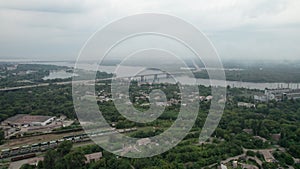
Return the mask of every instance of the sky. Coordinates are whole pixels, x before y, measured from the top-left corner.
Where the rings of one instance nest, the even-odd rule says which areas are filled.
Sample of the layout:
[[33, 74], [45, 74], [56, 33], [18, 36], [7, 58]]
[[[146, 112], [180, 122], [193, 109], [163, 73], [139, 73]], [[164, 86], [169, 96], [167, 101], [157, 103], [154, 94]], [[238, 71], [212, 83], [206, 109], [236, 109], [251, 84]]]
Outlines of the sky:
[[80, 50], [90, 36], [100, 28], [116, 19], [135, 14], [144, 13], [160, 13], [169, 14], [181, 18], [194, 25], [200, 30], [204, 32], [214, 45], [222, 59], [246, 60], [251, 59], [259, 60], [263, 59], [268, 60], [296, 60], [300, 59], [300, 0], [294, 0], [183, 0], [76, 0], [14, 0], [4, 1], [0, 1], [0, 59], [12, 59], [16, 58], [21, 59], [44, 60], [75, 60]]

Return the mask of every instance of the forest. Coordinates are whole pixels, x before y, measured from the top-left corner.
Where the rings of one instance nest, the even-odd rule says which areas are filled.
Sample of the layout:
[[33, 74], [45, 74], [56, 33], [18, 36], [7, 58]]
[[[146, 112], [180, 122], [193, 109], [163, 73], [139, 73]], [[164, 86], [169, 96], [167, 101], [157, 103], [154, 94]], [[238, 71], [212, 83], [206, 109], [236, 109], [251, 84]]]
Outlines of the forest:
[[[265, 168], [271, 168], [275, 165], [285, 166], [286, 165], [292, 165], [296, 168], [300, 168], [298, 163], [297, 165], [291, 157], [300, 158], [300, 100], [287, 100], [279, 102], [259, 103], [254, 102], [251, 94], [258, 91], [256, 90], [228, 88], [228, 92], [226, 105], [224, 113], [218, 127], [213, 134], [211, 139], [203, 144], [199, 144], [198, 138], [208, 112], [210, 101], [204, 101], [199, 102], [201, 108], [198, 114], [195, 125], [182, 142], [169, 151], [158, 156], [144, 159], [136, 159], [118, 158], [114, 155], [103, 150], [104, 156], [100, 161], [84, 166], [87, 168], [125, 168], [132, 165], [136, 168], [159, 168], [163, 166], [167, 168], [195, 168], [204, 167], [243, 153], [243, 148], [248, 149], [261, 149], [274, 148], [275, 144], [284, 148], [288, 151], [283, 154], [280, 152], [273, 154], [279, 160], [274, 164], [264, 163]], [[19, 113], [31, 114], [52, 115], [58, 116], [63, 114], [72, 119], [76, 118], [73, 106], [71, 91], [71, 85], [50, 85], [50, 86], [6, 92], [1, 92], [0, 97], [0, 101], [3, 108], [0, 111], [0, 116], [2, 120]], [[168, 107], [162, 115], [156, 120], [150, 123], [136, 123], [129, 120], [120, 115], [111, 100], [106, 102], [98, 102], [100, 109], [107, 121], [114, 122], [119, 129], [133, 127], [138, 127], [137, 131], [127, 134], [133, 137], [140, 138], [149, 137], [159, 134], [171, 126], [171, 125], [177, 117], [179, 106], [175, 104]], [[132, 100], [143, 90], [148, 90], [150, 84], [140, 85], [133, 83], [130, 89], [132, 93], [131, 99], [136, 107], [140, 109], [146, 109], [143, 107], [139, 107], [139, 103]], [[176, 98], [173, 92], [178, 90], [175, 84], [154, 84], [153, 89], [161, 88], [169, 98]], [[68, 154], [62, 155], [60, 159], [72, 161], [72, 158], [82, 158], [82, 150], [73, 150]], [[110, 84], [102, 84], [96, 86], [96, 90], [108, 93], [110, 92]], [[254, 103], [256, 108], [237, 107], [237, 102], [247, 102]], [[210, 95], [210, 87], [199, 86], [200, 93], [204, 95]], [[50, 156], [60, 157], [56, 155], [58, 150], [50, 150], [45, 157]], [[67, 162], [56, 161], [56, 164], [62, 163], [56, 168], [62, 168], [67, 166]], [[279, 133], [281, 134], [280, 140], [274, 140], [271, 135]], [[263, 159], [259, 153], [247, 152], [250, 155]], [[252, 129], [252, 133], [244, 132], [244, 129]], [[267, 140], [264, 141], [253, 136], [259, 136]], [[77, 159], [76, 162], [82, 162], [82, 160]], [[72, 169], [76, 167], [69, 164]]]
[[[192, 129], [180, 143], [169, 151], [155, 157], [140, 159], [131, 159], [119, 157], [106, 151], [95, 145], [85, 146], [78, 148], [72, 147], [69, 142], [62, 144], [60, 148], [46, 152], [45, 157], [45, 161], [37, 166], [39, 168], [48, 168], [50, 164], [55, 164], [53, 167], [58, 169], [63, 168], [126, 168], [133, 167], [138, 169], [143, 168], [153, 169], [158, 168], [199, 168], [214, 164], [220, 164], [221, 161], [231, 157], [243, 154], [245, 149], [249, 149], [246, 153], [250, 156], [263, 160], [263, 168], [272, 168], [292, 166], [298, 169], [300, 168], [299, 163], [295, 163], [294, 158], [300, 158], [300, 100], [271, 101], [267, 103], [255, 102], [252, 96], [256, 93], [262, 93], [263, 91], [240, 88], [232, 88], [228, 87], [227, 92], [225, 110], [219, 125], [209, 140], [204, 143], [199, 144], [198, 139], [208, 113], [210, 106], [210, 100], [205, 100], [199, 101], [200, 109], [195, 123]], [[76, 119], [76, 114], [74, 110], [72, 98], [72, 84], [60, 85], [52, 83], [48, 86], [39, 87], [9, 91], [4, 91], [0, 92], [0, 122], [17, 114], [46, 115], [57, 116], [64, 115], [71, 119]], [[102, 101], [98, 100], [99, 108], [106, 120], [111, 123], [114, 123], [117, 129], [121, 129], [133, 127], [137, 127], [137, 131], [126, 134], [130, 137], [143, 138], [160, 134], [170, 127], [177, 117], [180, 107], [176, 102], [168, 106], [159, 118], [149, 123], [136, 123], [125, 118], [116, 109], [112, 100], [106, 101]], [[167, 100], [180, 100], [178, 86], [174, 84], [161, 83], [155, 84], [146, 84], [140, 85], [134, 80], [130, 86], [130, 100], [135, 108], [143, 111], [148, 109], [148, 106], [140, 106], [150, 101], [147, 99], [137, 99], [143, 94], [148, 94], [155, 89], [161, 89], [166, 95]], [[95, 87], [98, 96], [111, 97], [110, 91], [111, 87], [109, 81], [105, 81], [97, 84]], [[88, 164], [84, 164], [84, 153], [91, 152], [103, 151], [103, 155], [102, 160]], [[272, 149], [276, 150], [273, 155], [277, 161], [273, 163], [267, 163], [260, 153], [254, 152], [254, 150], [261, 149]], [[207, 96], [211, 94], [211, 87], [198, 86], [200, 95]], [[237, 102], [245, 102], [255, 104], [255, 107], [250, 108], [238, 106]], [[97, 72], [97, 78], [104, 78], [113, 76], [102, 72]], [[3, 131], [0, 131], [0, 143], [5, 143]], [[285, 152], [277, 151], [278, 147], [285, 148]], [[272, 138], [275, 134], [280, 134], [280, 139]], [[25, 70], [29, 68], [20, 66], [18, 69]], [[23, 168], [35, 168], [32, 166], [23, 166]], [[37, 71], [45, 68], [37, 66]], [[44, 70], [42, 74], [48, 74]]]

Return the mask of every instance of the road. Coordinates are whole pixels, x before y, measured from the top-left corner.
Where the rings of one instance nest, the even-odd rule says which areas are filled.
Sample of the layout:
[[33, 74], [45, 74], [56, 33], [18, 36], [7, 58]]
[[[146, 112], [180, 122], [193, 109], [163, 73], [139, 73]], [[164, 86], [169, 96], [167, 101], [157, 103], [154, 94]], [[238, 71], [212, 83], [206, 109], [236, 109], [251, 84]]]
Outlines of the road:
[[[246, 157], [247, 159], [251, 159], [256, 161], [258, 165], [262, 166], [262, 162], [263, 163], [260, 159], [255, 156], [256, 157], [248, 157], [246, 154], [247, 151], [259, 152], [263, 154], [263, 153], [267, 152], [271, 153], [271, 152], [276, 150], [277, 149], [283, 152], [285, 152], [285, 148], [281, 147], [276, 147], [278, 148], [261, 149], [250, 149], [242, 148], [243, 150], [243, 154], [228, 158], [228, 159], [221, 161], [222, 164], [225, 164], [233, 160], [237, 160], [242, 157]], [[213, 163], [215, 164], [212, 164], [208, 166], [205, 167], [212, 168], [214, 166], [218, 165], [218, 163]], [[294, 160], [295, 162], [300, 159], [295, 159], [294, 157]], [[290, 165], [289, 168], [292, 168]], [[203, 168], [205, 168], [204, 166]]]
[[[16, 90], [25, 89], [39, 87], [49, 86], [50, 84], [57, 85], [63, 85], [72, 84], [72, 81], [66, 81], [68, 82], [64, 82], [48, 83], [44, 83], [32, 85], [21, 86], [15, 87], [7, 87], [0, 89], [0, 93], [2, 91], [12, 91]], [[83, 83], [81, 82], [88, 83], [92, 81], [90, 81], [76, 81], [73, 83]], [[104, 80], [106, 79], [101, 79]]]

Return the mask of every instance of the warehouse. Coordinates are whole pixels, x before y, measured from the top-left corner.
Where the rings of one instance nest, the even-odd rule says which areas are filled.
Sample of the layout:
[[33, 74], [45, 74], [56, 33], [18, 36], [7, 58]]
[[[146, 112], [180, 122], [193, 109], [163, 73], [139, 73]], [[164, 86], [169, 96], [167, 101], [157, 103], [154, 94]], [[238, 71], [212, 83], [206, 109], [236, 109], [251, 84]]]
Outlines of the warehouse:
[[56, 117], [55, 116], [51, 116], [33, 115], [20, 114], [16, 115], [7, 119], [4, 121], [2, 123], [3, 126], [19, 127], [36, 126], [45, 126], [48, 124], [49, 124], [54, 121]]

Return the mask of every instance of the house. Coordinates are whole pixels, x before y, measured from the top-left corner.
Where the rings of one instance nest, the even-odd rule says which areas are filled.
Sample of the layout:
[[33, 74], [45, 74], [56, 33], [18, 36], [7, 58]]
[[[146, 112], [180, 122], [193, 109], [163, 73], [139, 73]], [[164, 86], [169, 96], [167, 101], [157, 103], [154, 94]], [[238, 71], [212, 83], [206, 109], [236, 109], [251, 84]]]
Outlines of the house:
[[268, 140], [264, 138], [259, 136], [253, 136], [253, 138], [261, 140], [262, 142], [266, 142]]
[[271, 134], [271, 138], [275, 140], [275, 141], [279, 141], [281, 137], [281, 133], [277, 134]]
[[213, 96], [210, 96], [210, 95], [206, 97], [205, 100], [208, 101], [212, 100], [213, 98]]
[[85, 163], [95, 162], [101, 159], [102, 157], [102, 152], [96, 152], [98, 153], [86, 154], [85, 156], [86, 160]]
[[262, 150], [260, 151], [262, 155], [263, 155], [266, 162], [275, 162], [276, 161], [274, 157], [271, 153], [270, 151], [266, 150]]
[[243, 102], [238, 102], [238, 107], [242, 107], [251, 108], [255, 108], [255, 104]]
[[234, 160], [233, 162], [232, 160], [232, 164], [233, 168], [237, 168], [238, 166], [238, 161]]
[[267, 97], [264, 95], [254, 95], [254, 100], [260, 102], [267, 102]]
[[253, 134], [253, 129], [243, 129], [243, 131], [249, 134]]
[[227, 166], [223, 164], [221, 164], [221, 169], [227, 169]]

